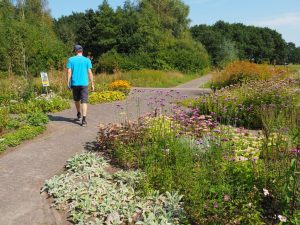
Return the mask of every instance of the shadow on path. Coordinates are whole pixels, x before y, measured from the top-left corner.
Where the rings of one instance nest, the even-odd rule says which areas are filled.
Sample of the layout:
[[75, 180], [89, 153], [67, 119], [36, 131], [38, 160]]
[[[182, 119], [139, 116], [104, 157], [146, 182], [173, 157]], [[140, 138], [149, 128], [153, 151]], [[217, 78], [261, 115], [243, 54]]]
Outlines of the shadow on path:
[[84, 149], [88, 151], [95, 152], [95, 151], [99, 151], [99, 143], [98, 145], [97, 141], [93, 141], [89, 142], [86, 142], [85, 146], [84, 144]]
[[49, 120], [51, 121], [66, 122], [72, 123], [74, 124], [81, 125], [79, 121], [79, 120], [72, 118], [65, 118], [67, 117], [58, 116], [48, 115]]

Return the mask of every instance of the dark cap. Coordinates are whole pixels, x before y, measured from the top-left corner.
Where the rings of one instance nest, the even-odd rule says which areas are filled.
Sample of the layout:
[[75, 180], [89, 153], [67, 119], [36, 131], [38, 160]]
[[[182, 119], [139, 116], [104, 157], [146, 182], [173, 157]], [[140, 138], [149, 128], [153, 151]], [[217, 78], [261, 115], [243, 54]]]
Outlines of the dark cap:
[[75, 51], [76, 52], [81, 50], [82, 52], [83, 48], [81, 45], [75, 45], [74, 49]]

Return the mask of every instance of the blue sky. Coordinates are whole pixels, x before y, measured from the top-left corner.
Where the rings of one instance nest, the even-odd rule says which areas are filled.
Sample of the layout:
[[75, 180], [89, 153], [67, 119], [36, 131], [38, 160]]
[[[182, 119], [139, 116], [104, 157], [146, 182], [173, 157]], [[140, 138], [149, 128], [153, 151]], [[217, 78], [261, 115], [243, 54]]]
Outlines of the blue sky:
[[[190, 6], [190, 13], [191, 25], [198, 24], [212, 24], [219, 20], [223, 20], [230, 23], [237, 22], [241, 22], [245, 24], [265, 27], [266, 26], [276, 30], [281, 33], [286, 41], [292, 41], [298, 46], [300, 46], [300, 0], [222, 0], [183, 0], [186, 4]], [[102, 3], [102, 0], [49, 0], [49, 5], [53, 17], [58, 18], [63, 15], [68, 15], [72, 13], [72, 11], [77, 12], [82, 12], [89, 8], [97, 9], [98, 5]], [[124, 0], [108, 0], [111, 6], [116, 7], [123, 4]]]

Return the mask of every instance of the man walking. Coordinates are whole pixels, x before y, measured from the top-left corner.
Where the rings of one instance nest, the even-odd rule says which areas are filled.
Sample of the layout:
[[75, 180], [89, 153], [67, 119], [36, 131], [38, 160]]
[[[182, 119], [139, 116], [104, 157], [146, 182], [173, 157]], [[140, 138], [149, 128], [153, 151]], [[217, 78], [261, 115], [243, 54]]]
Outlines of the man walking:
[[[67, 64], [68, 84], [69, 88], [71, 88], [73, 93], [73, 97], [77, 111], [77, 117], [79, 121], [82, 116], [82, 125], [83, 127], [87, 126], [86, 116], [87, 116], [88, 91], [89, 79], [90, 79], [92, 87], [92, 91], [94, 91], [94, 85], [91, 60], [83, 56], [83, 48], [79, 45], [75, 45], [76, 56], [70, 57]], [[82, 106], [82, 114], [81, 111], [81, 104]]]

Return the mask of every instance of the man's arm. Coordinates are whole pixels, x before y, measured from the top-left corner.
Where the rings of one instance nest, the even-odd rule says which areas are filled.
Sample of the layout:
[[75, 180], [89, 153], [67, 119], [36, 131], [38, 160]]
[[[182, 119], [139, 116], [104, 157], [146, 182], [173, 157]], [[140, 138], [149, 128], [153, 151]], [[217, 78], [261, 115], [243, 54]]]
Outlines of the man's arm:
[[70, 89], [71, 87], [71, 82], [72, 70], [71, 69], [67, 69], [67, 73], [68, 83], [67, 84]]
[[89, 78], [91, 82], [92, 90], [93, 92], [95, 90], [94, 86], [94, 82], [92, 70], [90, 68], [88, 71]]

